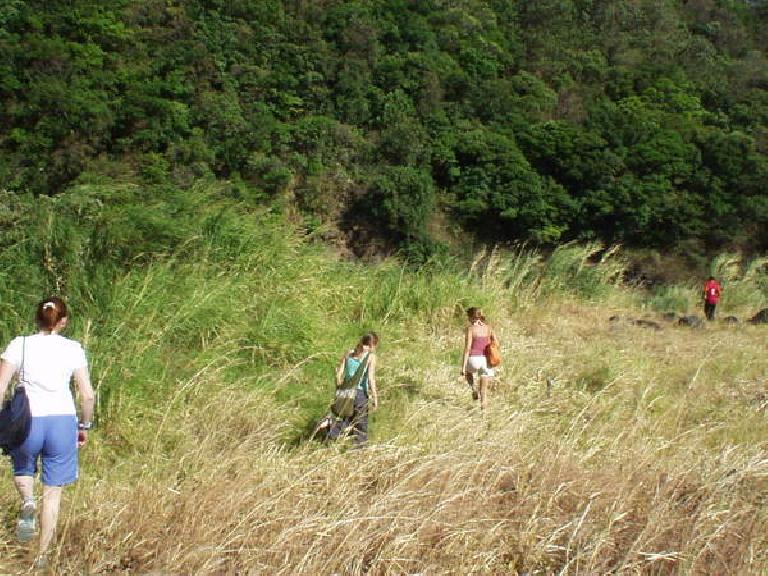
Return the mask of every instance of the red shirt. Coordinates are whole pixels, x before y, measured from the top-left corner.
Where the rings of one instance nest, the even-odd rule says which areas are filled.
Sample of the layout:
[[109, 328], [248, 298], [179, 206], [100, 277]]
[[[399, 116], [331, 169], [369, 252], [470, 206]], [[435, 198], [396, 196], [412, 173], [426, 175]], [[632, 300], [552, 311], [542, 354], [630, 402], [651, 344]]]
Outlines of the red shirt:
[[715, 280], [708, 280], [704, 286], [705, 298], [705, 302], [712, 304], [717, 304], [718, 303], [721, 291], [721, 287], [719, 283]]

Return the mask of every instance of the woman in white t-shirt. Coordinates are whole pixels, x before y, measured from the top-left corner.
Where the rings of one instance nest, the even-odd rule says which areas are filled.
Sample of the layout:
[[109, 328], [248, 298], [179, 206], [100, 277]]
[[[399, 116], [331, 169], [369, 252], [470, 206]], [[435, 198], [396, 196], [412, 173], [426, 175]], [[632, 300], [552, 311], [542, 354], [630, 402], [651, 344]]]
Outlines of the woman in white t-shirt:
[[[41, 459], [43, 488], [40, 521], [40, 559], [44, 560], [55, 531], [63, 486], [74, 482], [78, 476], [78, 449], [86, 443], [93, 412], [94, 394], [90, 381], [86, 357], [81, 344], [58, 334], [66, 327], [68, 318], [66, 304], [60, 298], [52, 297], [38, 303], [36, 315], [39, 331], [32, 335], [15, 337], [0, 356], [0, 399], [4, 395], [13, 376], [17, 375], [28, 396], [32, 421], [29, 434], [24, 443], [11, 452], [16, 487], [22, 499], [22, 508], [17, 527], [17, 536], [22, 542], [34, 538], [36, 530], [36, 510], [33, 479]], [[70, 386], [73, 377], [78, 389], [82, 417], [79, 423]]]

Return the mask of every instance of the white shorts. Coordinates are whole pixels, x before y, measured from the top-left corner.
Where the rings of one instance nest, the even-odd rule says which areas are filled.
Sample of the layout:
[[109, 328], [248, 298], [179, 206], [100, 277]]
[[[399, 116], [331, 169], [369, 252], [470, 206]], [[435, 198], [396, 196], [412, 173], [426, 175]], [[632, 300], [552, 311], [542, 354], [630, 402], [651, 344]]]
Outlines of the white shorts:
[[467, 371], [482, 377], [495, 377], [495, 370], [487, 366], [487, 358], [483, 355], [473, 355], [468, 357], [467, 367]]

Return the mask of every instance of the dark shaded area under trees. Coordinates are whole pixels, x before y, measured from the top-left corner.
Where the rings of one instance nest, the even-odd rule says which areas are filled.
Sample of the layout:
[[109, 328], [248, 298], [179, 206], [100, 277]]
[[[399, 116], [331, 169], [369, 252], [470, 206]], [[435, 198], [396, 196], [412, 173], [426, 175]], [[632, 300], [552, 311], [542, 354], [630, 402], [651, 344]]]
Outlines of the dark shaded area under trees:
[[705, 253], [727, 247], [768, 249], [768, 1], [536, 0], [364, 0], [188, 0], [6, 0], [0, 8], [0, 188], [20, 198], [57, 195], [80, 184], [137, 183], [149, 195], [175, 197], [201, 178], [230, 179], [235, 200], [265, 205], [286, 198], [312, 228], [331, 222], [367, 228], [419, 260], [440, 248], [429, 227], [437, 213], [482, 240], [521, 241], [546, 246], [565, 241], [597, 239], [637, 247]]

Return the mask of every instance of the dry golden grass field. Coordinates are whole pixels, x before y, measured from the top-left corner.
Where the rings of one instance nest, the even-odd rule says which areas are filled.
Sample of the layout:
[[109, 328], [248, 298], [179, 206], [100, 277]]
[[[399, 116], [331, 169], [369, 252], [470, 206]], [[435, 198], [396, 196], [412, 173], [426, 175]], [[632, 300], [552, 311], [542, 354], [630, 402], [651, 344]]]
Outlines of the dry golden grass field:
[[[459, 377], [460, 314], [450, 307], [427, 322], [405, 320], [396, 329], [384, 318], [379, 356], [381, 409], [373, 416], [371, 444], [364, 450], [312, 441], [296, 432], [311, 426], [302, 401], [331, 395], [331, 381], [306, 377], [301, 360], [266, 375], [266, 386], [254, 387], [245, 372], [231, 372], [237, 356], [223, 354], [178, 380], [156, 415], [102, 424], [84, 453], [82, 479], [65, 493], [57, 543], [47, 574], [243, 575], [448, 575], [651, 574], [768, 575], [768, 328], [748, 325], [729, 326], [716, 322], [699, 329], [681, 328], [640, 310], [626, 297], [594, 303], [561, 295], [511, 309], [499, 302], [493, 319], [503, 345], [504, 363], [486, 414], [481, 413]], [[12, 540], [17, 503], [7, 465], [0, 478], [0, 506], [5, 513], [0, 538], [0, 574], [27, 574], [34, 552]], [[614, 314], [655, 319], [662, 330], [607, 321]], [[276, 391], [289, 383], [299, 391], [292, 401], [282, 401]], [[319, 350], [335, 358], [339, 350]]]

